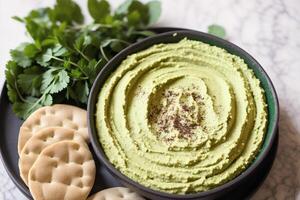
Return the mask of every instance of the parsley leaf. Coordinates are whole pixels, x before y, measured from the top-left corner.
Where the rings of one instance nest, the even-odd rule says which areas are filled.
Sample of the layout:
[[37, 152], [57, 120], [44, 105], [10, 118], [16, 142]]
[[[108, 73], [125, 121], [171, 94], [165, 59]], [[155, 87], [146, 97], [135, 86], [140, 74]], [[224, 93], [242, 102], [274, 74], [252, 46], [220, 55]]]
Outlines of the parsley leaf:
[[45, 40], [52, 32], [52, 24], [50, 20], [50, 13], [51, 9], [49, 8], [39, 8], [41, 9], [32, 10], [23, 20], [25, 24], [27, 32], [29, 33], [32, 38], [37, 44], [41, 43], [41, 41]]
[[224, 39], [226, 37], [226, 33], [225, 29], [221, 26], [216, 24], [213, 24], [209, 26], [208, 29], [208, 33], [209, 33], [216, 36]]
[[110, 6], [108, 2], [109, 1], [103, 0], [88, 0], [88, 9], [90, 14], [96, 22], [104, 22], [105, 18], [109, 15], [110, 15]]
[[37, 63], [44, 67], [49, 66], [50, 63], [49, 62], [52, 58], [53, 57], [52, 50], [53, 49], [48, 48], [44, 54], [42, 54], [36, 59]]
[[128, 8], [129, 8], [133, 1], [134, 0], [126, 0], [121, 4], [120, 4], [118, 8], [117, 8], [115, 12], [117, 12], [115, 13], [119, 15], [126, 14], [128, 12]]
[[78, 83], [77, 81], [76, 88], [76, 92], [75, 90], [78, 99], [81, 103], [85, 103], [88, 99], [89, 89], [88, 82], [86, 81], [79, 81]]
[[27, 97], [25, 100], [25, 102], [15, 102], [13, 105], [13, 110], [16, 115], [20, 117], [25, 119], [26, 118], [35, 110], [43, 106], [39, 103], [38, 98], [31, 97]]
[[40, 87], [42, 79], [42, 75], [43, 71], [38, 67], [36, 66], [32, 66], [32, 67], [25, 69], [23, 73], [18, 76], [17, 82], [21, 90], [24, 94], [34, 96], [38, 96], [41, 94], [40, 91]]
[[76, 3], [71, 0], [57, 0], [57, 2], [53, 9], [51, 14], [54, 19], [62, 22], [66, 22], [68, 24], [72, 24], [76, 23], [79, 24], [83, 23], [84, 19], [80, 8]]
[[26, 56], [24, 51], [25, 47], [29, 44], [25, 43], [23, 43], [15, 49], [10, 51], [11, 56], [15, 62], [17, 62], [18, 65], [24, 68], [29, 67], [32, 63], [31, 59], [27, 56]]
[[64, 56], [68, 53], [67, 49], [63, 47], [59, 44], [57, 45], [53, 48], [53, 55], [56, 56]]
[[67, 72], [63, 69], [61, 69], [51, 68], [43, 74], [43, 78], [41, 86], [41, 92], [43, 93], [47, 93], [51, 94], [59, 92], [66, 88], [69, 82], [69, 76]]
[[36, 46], [35, 44], [29, 44], [25, 46], [23, 50], [24, 51], [24, 55], [28, 57], [28, 58], [32, 58], [36, 56], [39, 51], [39, 50]]
[[149, 23], [149, 10], [148, 6], [143, 4], [143, 3], [133, 0], [128, 8], [128, 15], [127, 17], [129, 25], [133, 26], [144, 27], [148, 25]]
[[159, 1], [149, 1], [151, 2], [147, 3], [149, 10], [149, 25], [153, 24], [157, 22], [160, 16], [161, 12], [161, 5]]
[[23, 19], [17, 16], [14, 16], [11, 18], [19, 22], [23, 23], [25, 21]]
[[53, 97], [49, 94], [47, 94], [43, 97], [42, 101], [43, 105], [47, 106], [52, 105], [53, 101]]
[[8, 95], [9, 99], [11, 102], [15, 102], [19, 99], [17, 91], [18, 91], [17, 79], [18, 75], [22, 73], [23, 71], [24, 70], [16, 65], [18, 64], [14, 61], [9, 61], [6, 65], [5, 75], [6, 79], [6, 83], [8, 90]]

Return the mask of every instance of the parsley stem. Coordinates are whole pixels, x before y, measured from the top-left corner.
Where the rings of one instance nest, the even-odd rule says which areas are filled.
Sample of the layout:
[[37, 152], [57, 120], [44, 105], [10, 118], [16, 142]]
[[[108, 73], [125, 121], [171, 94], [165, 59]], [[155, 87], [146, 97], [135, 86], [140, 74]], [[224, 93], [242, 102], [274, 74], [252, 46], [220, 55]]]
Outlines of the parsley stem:
[[109, 60], [106, 55], [104, 51], [103, 46], [100, 46], [100, 51], [104, 59], [108, 62]]
[[74, 78], [75, 81], [85, 80], [89, 80], [89, 78], [87, 77], [81, 77], [79, 78]]
[[[62, 59], [55, 56], [51, 56], [51, 58], [58, 61], [64, 62], [66, 61]], [[72, 65], [77, 67], [80, 68], [80, 66], [75, 63], [71, 61], [69, 61], [70, 65], [71, 63]]]
[[18, 96], [23, 102], [27, 102], [26, 99], [24, 99], [20, 92], [18, 88], [17, 82], [15, 81], [14, 83], [16, 91]]
[[116, 39], [118, 38], [114, 39], [111, 39], [112, 43], [114, 40], [114, 42], [118, 42], [123, 43], [127, 45], [128, 45], [132, 44], [124, 40], [120, 39]]
[[44, 97], [45, 99], [45, 97], [49, 92], [51, 88], [54, 83], [53, 81], [52, 84], [48, 87], [40, 98], [28, 109], [29, 112], [27, 113], [31, 113], [31, 110], [35, 108], [41, 101]]
[[90, 62], [90, 60], [85, 54], [75, 47], [74, 47], [77, 52], [85, 59], [89, 62]]
[[82, 30], [89, 29], [93, 31], [94, 31], [99, 28], [113, 28], [113, 25], [105, 24], [97, 23], [93, 23], [95, 24], [87, 25], [78, 25], [70, 27], [67, 29], [75, 30], [80, 29]]
[[[81, 68], [79, 65], [71, 61], [69, 61], [69, 63], [78, 68], [79, 68], [82, 73], [87, 77], [89, 77]], [[64, 62], [66, 61], [62, 59], [54, 56], [52, 56], [50, 57], [58, 61]]]
[[32, 106], [28, 109], [25, 115], [25, 116], [31, 113], [34, 108], [38, 105], [40, 101], [44, 98], [45, 94], [46, 94], [48, 93], [44, 93]]
[[95, 68], [98, 66], [103, 59], [101, 57], [95, 65]]

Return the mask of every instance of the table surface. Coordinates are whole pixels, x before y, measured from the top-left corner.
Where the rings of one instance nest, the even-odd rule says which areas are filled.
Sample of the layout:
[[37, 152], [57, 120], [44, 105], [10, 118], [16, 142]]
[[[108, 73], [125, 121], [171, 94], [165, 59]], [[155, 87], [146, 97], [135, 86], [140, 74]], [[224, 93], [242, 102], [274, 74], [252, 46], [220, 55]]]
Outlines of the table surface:
[[[278, 153], [273, 167], [268, 177], [259, 190], [252, 199], [264, 200], [271, 199], [300, 200], [300, 79], [300, 0], [295, 0], [211, 0], [207, 1], [193, 0], [162, 0], [163, 11], [162, 16], [157, 24], [159, 26], [172, 26], [190, 28], [206, 32], [209, 24], [216, 23], [225, 27], [228, 35], [227, 39], [243, 48], [256, 58], [261, 64], [270, 76], [274, 84], [279, 96], [280, 106], [280, 115], [279, 132], [280, 136]], [[41, 0], [9, 0], [11, 1], [0, 0], [0, 87], [4, 81], [4, 69], [5, 64], [9, 58], [9, 49], [13, 48], [21, 42], [28, 40], [23, 26], [17, 22], [10, 19], [13, 15], [24, 16], [33, 8], [47, 6], [53, 4], [54, 0], [43, 1]], [[16, 199], [21, 200], [26, 199], [14, 185], [8, 176], [1, 162], [0, 167], [0, 200], [12, 200]], [[85, 1], [80, 1], [85, 14], [87, 13]], [[123, 0], [111, 0], [110, 2], [115, 6]], [[89, 17], [87, 21], [91, 20]]]

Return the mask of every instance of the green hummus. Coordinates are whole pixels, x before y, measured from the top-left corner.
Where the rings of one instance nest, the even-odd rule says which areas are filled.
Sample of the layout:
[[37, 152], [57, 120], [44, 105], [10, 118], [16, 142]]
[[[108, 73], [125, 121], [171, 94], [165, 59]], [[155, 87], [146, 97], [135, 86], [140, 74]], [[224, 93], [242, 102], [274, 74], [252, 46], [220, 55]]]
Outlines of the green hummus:
[[263, 142], [267, 121], [267, 114], [264, 93], [259, 81], [241, 58], [231, 54], [221, 48], [216, 47], [200, 42], [185, 39], [177, 43], [155, 45], [143, 51], [128, 56], [108, 79], [101, 90], [97, 104], [96, 123], [100, 142], [110, 162], [124, 174], [139, 183], [147, 187], [164, 192], [182, 194], [209, 190], [232, 179], [244, 171], [257, 155]]

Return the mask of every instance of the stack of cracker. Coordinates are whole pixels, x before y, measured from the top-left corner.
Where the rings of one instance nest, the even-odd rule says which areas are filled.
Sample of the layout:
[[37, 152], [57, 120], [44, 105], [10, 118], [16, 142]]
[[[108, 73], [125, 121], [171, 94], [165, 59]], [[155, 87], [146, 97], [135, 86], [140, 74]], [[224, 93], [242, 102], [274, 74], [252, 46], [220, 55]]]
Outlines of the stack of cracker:
[[37, 110], [29, 116], [20, 128], [18, 145], [19, 159], [19, 168], [21, 177], [25, 183], [29, 188], [34, 200], [87, 200], [125, 200], [145, 200], [140, 196], [127, 188], [119, 187], [107, 189], [99, 192], [87, 198], [94, 184], [96, 170], [94, 161], [88, 146], [87, 114], [85, 110], [74, 106], [58, 104], [56, 105], [43, 107]]
[[28, 186], [32, 195], [35, 200], [85, 200], [88, 196], [94, 184], [96, 170], [94, 161], [87, 144], [88, 138], [86, 111], [77, 107], [68, 105], [54, 105], [40, 108], [30, 115], [20, 128], [18, 145], [20, 174], [23, 180]]

